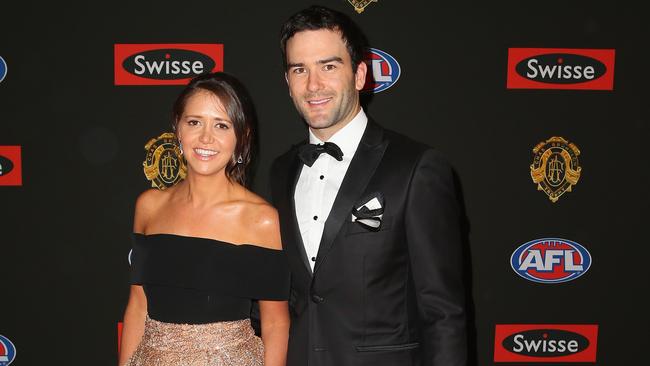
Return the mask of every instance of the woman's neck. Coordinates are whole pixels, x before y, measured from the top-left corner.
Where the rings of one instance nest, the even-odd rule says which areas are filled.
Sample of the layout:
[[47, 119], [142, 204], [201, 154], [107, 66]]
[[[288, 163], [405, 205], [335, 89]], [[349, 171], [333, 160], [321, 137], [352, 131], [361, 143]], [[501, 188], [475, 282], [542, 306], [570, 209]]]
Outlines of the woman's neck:
[[188, 203], [197, 208], [213, 205], [232, 200], [237, 190], [237, 183], [230, 181], [223, 172], [219, 174], [207, 176], [192, 173], [188, 171], [187, 177], [185, 179], [185, 186], [181, 193], [181, 198]]

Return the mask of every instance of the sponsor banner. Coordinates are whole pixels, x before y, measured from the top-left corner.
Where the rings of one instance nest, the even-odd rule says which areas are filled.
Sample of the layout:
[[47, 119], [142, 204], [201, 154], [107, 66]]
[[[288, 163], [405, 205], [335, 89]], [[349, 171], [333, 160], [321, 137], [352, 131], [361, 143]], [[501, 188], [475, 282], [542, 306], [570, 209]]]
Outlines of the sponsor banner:
[[185, 85], [195, 76], [211, 72], [223, 71], [223, 44], [114, 44], [114, 85]]
[[564, 363], [571, 362], [596, 362], [598, 325], [554, 324], [497, 324], [495, 329], [494, 362], [533, 362], [553, 363], [560, 362]]
[[364, 60], [368, 67], [368, 71], [366, 77], [366, 82], [361, 91], [376, 93], [383, 91], [393, 86], [399, 78], [401, 71], [400, 66], [395, 58], [386, 52], [374, 48], [370, 48]]
[[6, 337], [0, 334], [0, 366], [5, 366], [11, 364], [14, 360], [16, 356], [16, 349], [13, 343]]
[[601, 90], [614, 90], [614, 77], [615, 49], [579, 49], [557, 48], [508, 48], [507, 89], [578, 89]]
[[7, 64], [4, 59], [0, 56], [0, 82], [2, 82], [3, 81], [7, 74], [8, 69]]
[[575, 242], [566, 239], [556, 238], [543, 238], [530, 241], [522, 245], [515, 250], [511, 256], [510, 260], [512, 269], [520, 276], [530, 281], [541, 283], [559, 283], [571, 281], [585, 274], [591, 266], [591, 256], [585, 247]]
[[0, 146], [0, 186], [22, 186], [22, 173], [21, 150], [21, 146]]

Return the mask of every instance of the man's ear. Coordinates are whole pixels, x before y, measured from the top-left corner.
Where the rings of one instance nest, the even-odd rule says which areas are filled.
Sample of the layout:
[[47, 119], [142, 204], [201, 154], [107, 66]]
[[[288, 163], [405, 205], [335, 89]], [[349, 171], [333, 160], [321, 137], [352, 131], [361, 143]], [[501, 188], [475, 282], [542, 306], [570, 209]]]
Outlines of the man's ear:
[[366, 76], [368, 71], [366, 63], [362, 61], [358, 64], [357, 69], [355, 75], [355, 88], [359, 91], [361, 91], [366, 81]]
[[[284, 73], [286, 84], [287, 82], [287, 86], [289, 86], [288, 77], [288, 73], [286, 72]], [[292, 89], [288, 88], [289, 90], [289, 96], [292, 97], [291, 90]]]

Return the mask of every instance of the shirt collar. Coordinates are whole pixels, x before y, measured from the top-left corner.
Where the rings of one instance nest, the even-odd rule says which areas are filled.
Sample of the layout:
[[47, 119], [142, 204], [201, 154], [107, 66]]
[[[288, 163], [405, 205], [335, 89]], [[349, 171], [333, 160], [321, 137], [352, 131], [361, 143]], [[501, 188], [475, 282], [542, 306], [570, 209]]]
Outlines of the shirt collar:
[[[337, 144], [343, 153], [343, 159], [351, 159], [356, 151], [367, 125], [368, 119], [362, 107], [357, 114], [348, 124], [331, 136], [328, 141]], [[321, 144], [323, 143], [309, 128], [309, 142], [312, 144]]]

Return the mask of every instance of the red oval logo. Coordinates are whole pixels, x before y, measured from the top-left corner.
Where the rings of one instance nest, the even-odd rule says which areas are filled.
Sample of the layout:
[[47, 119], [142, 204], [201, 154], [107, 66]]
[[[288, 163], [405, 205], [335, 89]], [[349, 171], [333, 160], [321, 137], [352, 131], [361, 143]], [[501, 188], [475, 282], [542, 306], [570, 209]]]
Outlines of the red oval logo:
[[580, 55], [565, 53], [555, 53], [551, 54], [546, 54], [529, 57], [519, 62], [516, 66], [516, 70], [518, 74], [530, 80], [547, 83], [569, 84], [574, 83], [581, 83], [595, 80], [603, 76], [607, 72], [607, 67], [602, 62], [590, 57]]
[[213, 69], [216, 62], [206, 55], [195, 51], [180, 49], [160, 49], [140, 52], [125, 59], [122, 65], [126, 71], [137, 76], [146, 78], [164, 80], [184, 79], [205, 73]]

